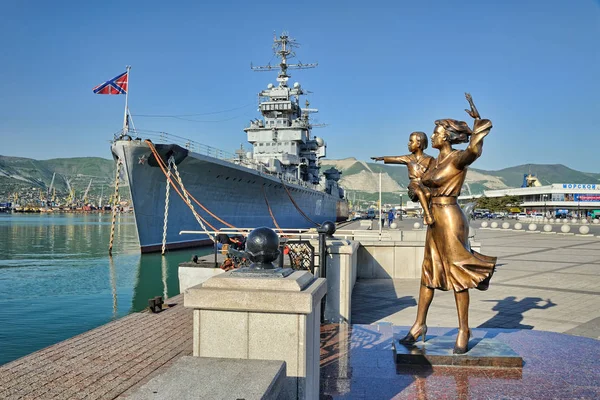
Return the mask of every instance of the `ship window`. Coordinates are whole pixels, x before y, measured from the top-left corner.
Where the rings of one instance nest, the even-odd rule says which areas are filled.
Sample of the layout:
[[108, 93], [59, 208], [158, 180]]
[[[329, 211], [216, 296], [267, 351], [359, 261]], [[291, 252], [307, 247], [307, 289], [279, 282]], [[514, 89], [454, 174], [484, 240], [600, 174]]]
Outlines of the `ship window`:
[[263, 146], [263, 143], [258, 143], [259, 146]]

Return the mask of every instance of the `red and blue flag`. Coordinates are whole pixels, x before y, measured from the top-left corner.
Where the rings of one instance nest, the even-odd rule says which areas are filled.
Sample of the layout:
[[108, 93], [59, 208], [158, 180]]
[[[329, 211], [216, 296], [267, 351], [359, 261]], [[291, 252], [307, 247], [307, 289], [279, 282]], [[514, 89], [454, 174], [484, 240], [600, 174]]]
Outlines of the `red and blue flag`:
[[95, 87], [92, 91], [96, 94], [106, 94], [111, 95], [126, 94], [128, 89], [128, 71], [127, 71], [110, 80], [103, 83]]

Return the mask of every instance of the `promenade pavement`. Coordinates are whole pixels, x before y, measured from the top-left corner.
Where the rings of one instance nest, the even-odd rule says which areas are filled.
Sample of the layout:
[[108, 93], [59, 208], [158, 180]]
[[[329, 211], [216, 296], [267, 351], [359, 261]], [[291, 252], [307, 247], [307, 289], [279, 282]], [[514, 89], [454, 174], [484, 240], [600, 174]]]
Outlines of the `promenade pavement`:
[[[475, 229], [475, 240], [482, 243], [482, 254], [498, 256], [498, 265], [488, 291], [471, 290], [470, 317], [470, 327], [477, 328], [530, 329], [563, 333], [600, 339], [600, 237], [536, 233], [496, 229]], [[397, 279], [363, 280], [359, 279], [355, 287], [352, 300], [352, 324], [372, 324], [378, 322], [390, 322], [397, 326], [410, 326], [414, 322], [420, 281], [413, 279]], [[436, 291], [429, 313], [427, 322], [430, 327], [457, 327], [457, 315], [452, 292]], [[408, 229], [416, 220], [401, 221], [402, 229]], [[479, 222], [474, 220], [473, 225], [479, 226]]]

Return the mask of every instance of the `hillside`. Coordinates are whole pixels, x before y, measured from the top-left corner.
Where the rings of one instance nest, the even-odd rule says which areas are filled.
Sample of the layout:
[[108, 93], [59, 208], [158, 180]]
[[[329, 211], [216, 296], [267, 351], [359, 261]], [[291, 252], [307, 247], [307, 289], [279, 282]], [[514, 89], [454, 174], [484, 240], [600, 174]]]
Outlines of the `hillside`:
[[[561, 183], [593, 183], [600, 182], [600, 174], [577, 171], [560, 164], [551, 165], [531, 164], [525, 164], [496, 171], [488, 171], [472, 168], [468, 170], [463, 193], [481, 194], [485, 190], [501, 189], [512, 187], [521, 187], [523, 180], [523, 175], [530, 173], [537, 175], [542, 184]], [[361, 194], [363, 198], [371, 199], [373, 194], [377, 193], [379, 189], [379, 183], [378, 173], [382, 171], [382, 192], [397, 192], [405, 189], [408, 183], [408, 179], [406, 167], [401, 165], [387, 165], [379, 163], [359, 161], [353, 158], [338, 160], [324, 160], [322, 166], [326, 168], [333, 166], [343, 171], [341, 184], [349, 192], [355, 191]]]
[[89, 197], [98, 196], [103, 192], [107, 198], [111, 191], [115, 174], [115, 164], [113, 160], [94, 157], [70, 158], [62, 158], [46, 160], [37, 160], [25, 158], [4, 156], [0, 156], [0, 201], [6, 201], [15, 191], [32, 199], [39, 197], [39, 190], [45, 193], [50, 186], [54, 172], [56, 173], [54, 184], [57, 196], [65, 196], [69, 193], [67, 181], [75, 191], [77, 196], [81, 196], [91, 182]]
[[[28, 193], [31, 198], [39, 197], [39, 191], [46, 192], [55, 172], [56, 176], [54, 186], [58, 195], [68, 195], [67, 180], [80, 197], [92, 180], [89, 197], [98, 196], [103, 192], [106, 197], [111, 192], [114, 183], [115, 165], [113, 160], [93, 157], [65, 158], [38, 160], [18, 157], [0, 156], [0, 201], [5, 201], [13, 192]], [[379, 172], [382, 172], [382, 189], [384, 197], [397, 200], [400, 193], [405, 192], [408, 181], [406, 166], [361, 161], [354, 158], [347, 158], [339, 160], [323, 160], [321, 171], [333, 166], [342, 171], [341, 185], [355, 198], [370, 200], [376, 199], [379, 188]], [[577, 171], [560, 164], [553, 165], [525, 164], [494, 171], [488, 171], [477, 169], [469, 169], [463, 193], [479, 194], [488, 189], [498, 189], [522, 186], [523, 174], [534, 173], [543, 184], [558, 183], [600, 183], [600, 174]]]

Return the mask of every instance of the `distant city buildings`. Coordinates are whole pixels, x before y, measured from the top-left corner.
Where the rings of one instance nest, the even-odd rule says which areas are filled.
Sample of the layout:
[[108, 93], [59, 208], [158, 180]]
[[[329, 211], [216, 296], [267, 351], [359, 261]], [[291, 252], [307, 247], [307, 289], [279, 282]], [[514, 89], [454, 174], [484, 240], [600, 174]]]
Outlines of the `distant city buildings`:
[[469, 199], [475, 199], [483, 196], [492, 198], [496, 197], [511, 196], [518, 196], [520, 203], [519, 208], [526, 213], [534, 212], [547, 214], [553, 217], [557, 215], [574, 215], [582, 217], [592, 214], [595, 215], [594, 211], [600, 212], [600, 184], [557, 183], [549, 185], [495, 190], [487, 190], [481, 195], [472, 196], [468, 195], [460, 196], [459, 200], [465, 201]]

